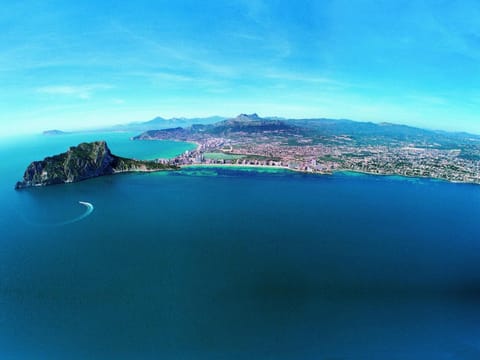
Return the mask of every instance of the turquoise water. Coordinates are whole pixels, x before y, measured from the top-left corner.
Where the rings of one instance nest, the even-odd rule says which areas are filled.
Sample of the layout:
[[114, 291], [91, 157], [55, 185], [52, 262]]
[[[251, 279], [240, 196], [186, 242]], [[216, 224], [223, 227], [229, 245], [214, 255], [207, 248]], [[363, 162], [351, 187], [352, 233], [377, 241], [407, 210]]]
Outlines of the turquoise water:
[[[228, 168], [189, 168], [179, 172], [121, 175], [99, 178], [75, 184], [15, 191], [13, 187], [30, 161], [57, 152], [95, 135], [60, 137], [38, 137], [1, 144], [0, 189], [2, 202], [0, 225], [0, 358], [97, 359], [113, 358], [166, 359], [480, 359], [480, 238], [480, 187], [416, 179], [401, 181], [396, 178], [339, 174], [332, 176], [307, 175], [285, 171], [271, 172], [241, 171]], [[132, 143], [125, 134], [103, 134], [115, 154], [147, 158], [186, 150], [190, 145], [166, 142]], [[88, 209], [78, 201], [90, 202], [95, 209], [80, 221], [64, 223], [84, 215]]]

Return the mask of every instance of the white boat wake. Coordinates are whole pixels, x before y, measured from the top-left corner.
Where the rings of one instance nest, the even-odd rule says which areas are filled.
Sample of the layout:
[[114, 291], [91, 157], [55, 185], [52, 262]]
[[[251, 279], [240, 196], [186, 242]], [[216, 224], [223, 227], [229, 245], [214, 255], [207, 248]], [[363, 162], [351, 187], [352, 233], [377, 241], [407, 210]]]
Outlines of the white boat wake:
[[79, 204], [83, 205], [86, 207], [86, 211], [81, 215], [73, 219], [59, 223], [55, 224], [58, 225], [64, 225], [74, 223], [82, 220], [87, 217], [93, 212], [94, 208], [93, 204], [89, 203], [90, 202], [79, 201]]
[[79, 201], [78, 203], [86, 207], [86, 209], [84, 213], [72, 219], [60, 222], [50, 223], [39, 223], [30, 221], [24, 218], [24, 220], [28, 223], [32, 225], [39, 226], [45, 226], [49, 227], [54, 226], [61, 226], [70, 224], [78, 222], [84, 219], [90, 215], [94, 210], [94, 206], [91, 203], [83, 201]]

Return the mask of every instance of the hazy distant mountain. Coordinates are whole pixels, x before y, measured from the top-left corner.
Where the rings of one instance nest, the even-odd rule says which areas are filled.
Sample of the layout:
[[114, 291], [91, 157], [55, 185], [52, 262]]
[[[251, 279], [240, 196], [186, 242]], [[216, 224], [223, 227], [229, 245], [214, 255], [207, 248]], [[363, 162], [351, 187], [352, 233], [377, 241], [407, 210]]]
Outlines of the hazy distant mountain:
[[187, 127], [194, 124], [209, 124], [221, 121], [225, 119], [224, 117], [216, 116], [210, 116], [212, 117], [196, 118], [184, 118], [186, 117], [170, 118], [168, 119], [160, 117], [156, 117], [151, 120], [143, 122], [131, 122], [133, 123], [115, 125], [110, 127], [102, 128], [101, 131], [143, 131], [161, 129], [171, 128], [176, 127]]
[[[134, 132], [141, 132], [150, 130], [163, 129], [177, 127], [187, 127], [196, 124], [209, 124], [218, 122], [226, 119], [225, 117], [217, 116], [210, 116], [212, 117], [187, 118], [183, 117], [173, 118], [168, 118], [156, 117], [150, 120], [141, 122], [133, 122], [125, 124], [121, 124], [88, 130], [83, 130], [80, 132], [111, 132], [123, 131]], [[60, 130], [47, 130], [42, 133], [45, 135], [59, 135], [68, 133]]]
[[390, 143], [394, 141], [410, 142], [418, 144], [426, 143], [441, 148], [454, 148], [464, 141], [471, 141], [476, 142], [480, 141], [480, 136], [463, 132], [451, 132], [425, 129], [411, 126], [395, 124], [386, 122], [380, 123], [366, 122], [362, 122], [344, 119], [335, 120], [333, 119], [301, 119], [287, 121], [298, 126], [310, 129], [315, 133], [325, 136], [348, 136], [360, 144], [371, 143], [375, 144]]
[[54, 129], [52, 130], [47, 130], [42, 132], [43, 135], [50, 135], [48, 136], [57, 135], [63, 135], [68, 133], [60, 130]]

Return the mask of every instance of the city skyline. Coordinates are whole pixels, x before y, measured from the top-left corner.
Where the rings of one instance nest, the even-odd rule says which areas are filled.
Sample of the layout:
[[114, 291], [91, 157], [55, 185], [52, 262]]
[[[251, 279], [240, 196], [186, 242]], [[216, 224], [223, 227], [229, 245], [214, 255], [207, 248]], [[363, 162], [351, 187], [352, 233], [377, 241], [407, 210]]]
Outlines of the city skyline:
[[223, 1], [135, 2], [83, 2], [79, 4], [64, 2], [30, 2], [5, 4], [0, 20], [3, 35], [0, 41], [0, 78], [2, 83], [0, 136], [34, 132], [52, 128], [71, 130], [148, 120], [156, 116], [169, 117], [235, 116], [240, 113], [258, 113], [263, 116], [347, 118], [360, 121], [390, 122], [427, 128], [480, 133], [480, 93], [477, 89], [480, 29], [477, 19], [480, 14], [480, 5], [472, 1], [458, 3], [444, 2], [304, 1], [295, 3], [287, 1]]

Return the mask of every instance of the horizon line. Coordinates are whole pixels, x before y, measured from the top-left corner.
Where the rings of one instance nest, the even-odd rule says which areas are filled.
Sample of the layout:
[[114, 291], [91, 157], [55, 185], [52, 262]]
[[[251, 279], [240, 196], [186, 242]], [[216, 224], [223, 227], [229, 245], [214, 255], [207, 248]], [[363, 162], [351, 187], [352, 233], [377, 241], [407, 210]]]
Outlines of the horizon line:
[[167, 122], [173, 120], [185, 120], [217, 118], [222, 118], [219, 121], [234, 119], [240, 116], [256, 116], [261, 119], [286, 121], [317, 120], [350, 121], [356, 123], [368, 123], [378, 125], [383, 125], [404, 126], [412, 128], [426, 130], [436, 132], [443, 132], [455, 134], [466, 134], [480, 137], [480, 133], [464, 130], [453, 130], [438, 128], [419, 126], [401, 122], [380, 121], [370, 120], [358, 120], [347, 117], [333, 118], [335, 117], [285, 117], [276, 115], [262, 116], [255, 112], [251, 113], [242, 112], [235, 116], [210, 115], [206, 116], [178, 116], [164, 117], [159, 115], [147, 120], [141, 120], [118, 123], [110, 125], [100, 125], [92, 127], [82, 128], [47, 128], [43, 130], [36, 130], [32, 132], [25, 132], [5, 134], [0, 132], [0, 139], [38, 135], [44, 135], [43, 132], [54, 131], [61, 131], [67, 133], [78, 133], [99, 132], [103, 131], [108, 132], [121, 132], [121, 130], [114, 130], [115, 127], [144, 124], [153, 120], [160, 119]]

